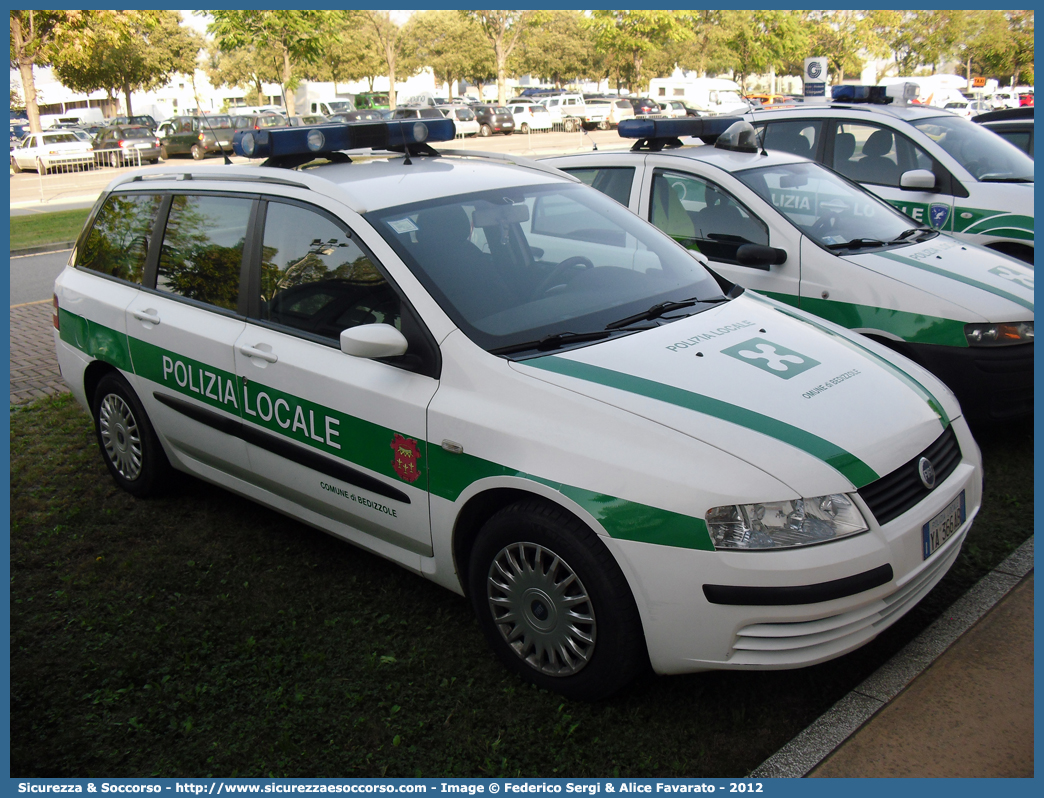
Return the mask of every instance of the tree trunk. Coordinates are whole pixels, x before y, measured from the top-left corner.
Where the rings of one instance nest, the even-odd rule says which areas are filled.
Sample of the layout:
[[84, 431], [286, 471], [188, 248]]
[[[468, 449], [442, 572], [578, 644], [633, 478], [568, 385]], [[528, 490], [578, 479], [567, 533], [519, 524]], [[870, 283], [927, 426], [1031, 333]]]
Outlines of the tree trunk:
[[397, 107], [396, 76], [396, 59], [394, 49], [389, 45], [386, 49], [386, 59], [388, 63], [389, 91], [389, 108], [393, 110]]
[[292, 77], [292, 72], [288, 48], [282, 46], [283, 58], [282, 87], [285, 98], [286, 108], [289, 116], [294, 116], [296, 113], [295, 96], [292, 92], [288, 92], [288, 85]]
[[131, 95], [131, 88], [128, 83], [124, 83], [123, 90], [126, 101], [126, 115], [129, 117], [133, 115]]
[[506, 104], [506, 54], [503, 47], [502, 41], [498, 40], [495, 44], [495, 54], [497, 66], [498, 105], [502, 106]]
[[15, 14], [10, 16], [11, 35], [14, 40], [18, 66], [22, 84], [23, 97], [31, 132], [37, 133], [41, 132], [41, 126], [37, 101], [37, 96], [32, 68], [33, 62], [25, 53], [26, 46], [19, 16]]

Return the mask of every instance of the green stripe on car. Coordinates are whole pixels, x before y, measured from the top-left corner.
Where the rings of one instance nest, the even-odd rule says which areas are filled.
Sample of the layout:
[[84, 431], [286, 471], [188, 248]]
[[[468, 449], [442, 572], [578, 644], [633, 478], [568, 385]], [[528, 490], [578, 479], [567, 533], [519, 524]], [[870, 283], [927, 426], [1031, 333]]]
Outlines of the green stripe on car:
[[525, 361], [526, 365], [690, 409], [749, 429], [787, 443], [825, 462], [843, 475], [858, 489], [876, 480], [879, 474], [853, 454], [818, 436], [782, 421], [711, 397], [631, 375], [557, 356], [546, 356]]
[[902, 264], [945, 277], [980, 289], [1009, 300], [1032, 311], [1035, 305], [1032, 300], [1006, 291], [993, 285], [943, 269], [939, 268], [927, 263], [892, 252], [887, 251], [879, 253], [881, 256]]

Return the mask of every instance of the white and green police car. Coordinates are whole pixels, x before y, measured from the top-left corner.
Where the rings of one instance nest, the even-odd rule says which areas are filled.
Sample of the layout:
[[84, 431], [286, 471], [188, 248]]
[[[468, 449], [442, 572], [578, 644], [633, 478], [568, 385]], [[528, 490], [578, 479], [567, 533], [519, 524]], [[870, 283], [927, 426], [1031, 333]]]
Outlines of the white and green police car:
[[[783, 152], [762, 150], [747, 123], [720, 118], [628, 121], [621, 123], [620, 136], [638, 140], [631, 151], [600, 151], [545, 160], [608, 194], [682, 243], [708, 257], [711, 268], [731, 280], [881, 341], [921, 364], [945, 382], [957, 395], [966, 417], [1002, 421], [1033, 414], [1033, 270], [1024, 263], [917, 223], [852, 182], [817, 163]], [[696, 136], [716, 146], [679, 146], [682, 136]]]
[[[239, 153], [269, 157], [264, 166], [166, 166], [117, 178], [101, 197], [55, 287], [55, 343], [64, 380], [94, 417], [102, 456], [116, 482], [138, 496], [156, 492], [173, 466], [368, 549], [471, 599], [485, 635], [501, 659], [525, 679], [571, 696], [594, 697], [614, 691], [649, 664], [662, 675], [720, 668], [790, 668], [828, 660], [866, 643], [908, 611], [950, 569], [981, 503], [980, 453], [951, 393], [926, 371], [887, 349], [801, 311], [718, 280], [671, 238], [600, 193], [549, 167], [476, 156], [440, 157], [429, 142], [454, 138], [452, 120], [418, 120], [411, 125], [360, 123], [237, 133]], [[352, 164], [344, 150], [364, 146], [397, 149], [403, 156]]]
[[796, 107], [752, 112], [743, 117], [755, 125], [769, 150], [781, 150], [816, 160], [857, 182], [918, 221], [970, 243], [984, 245], [1032, 264], [1034, 245], [1034, 161], [1017, 147], [966, 119], [939, 108], [909, 104], [902, 96], [885, 96], [887, 92], [905, 85], [890, 87], [834, 86], [834, 101], [827, 103], [803, 103]]

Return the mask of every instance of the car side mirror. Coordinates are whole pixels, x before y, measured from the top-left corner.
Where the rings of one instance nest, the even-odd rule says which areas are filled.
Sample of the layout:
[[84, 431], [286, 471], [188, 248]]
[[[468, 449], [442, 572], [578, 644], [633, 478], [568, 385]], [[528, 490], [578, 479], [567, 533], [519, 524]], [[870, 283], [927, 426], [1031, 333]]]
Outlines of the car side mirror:
[[397, 329], [389, 324], [378, 323], [357, 326], [343, 330], [340, 335], [340, 350], [351, 356], [370, 359], [401, 356], [406, 353], [408, 347], [407, 338]]
[[739, 264], [747, 267], [769, 271], [771, 265], [781, 265], [787, 261], [787, 252], [781, 248], [752, 244], [743, 244], [736, 250], [736, 258]]
[[905, 172], [901, 175], [900, 182], [900, 188], [903, 190], [920, 190], [931, 191], [935, 189], [936, 185], [936, 180], [935, 175], [931, 171], [923, 169], [917, 169]]

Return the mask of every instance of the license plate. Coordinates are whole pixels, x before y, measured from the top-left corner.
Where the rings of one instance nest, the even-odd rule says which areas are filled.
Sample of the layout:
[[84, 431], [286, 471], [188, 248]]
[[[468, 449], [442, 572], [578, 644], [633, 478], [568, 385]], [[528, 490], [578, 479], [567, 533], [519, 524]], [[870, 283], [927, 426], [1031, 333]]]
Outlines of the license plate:
[[927, 559], [954, 534], [966, 520], [966, 511], [965, 492], [963, 491], [943, 510], [922, 527], [922, 543], [923, 559]]

